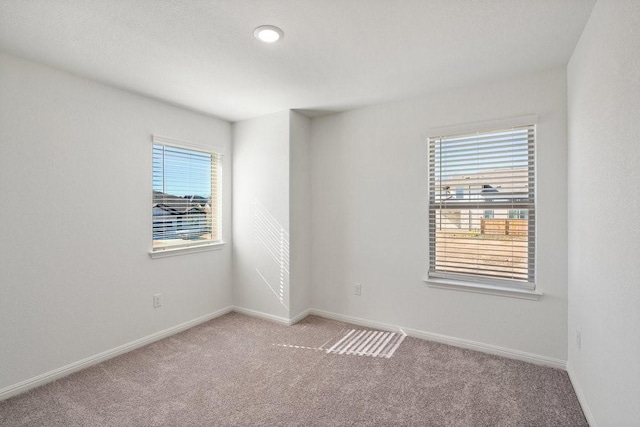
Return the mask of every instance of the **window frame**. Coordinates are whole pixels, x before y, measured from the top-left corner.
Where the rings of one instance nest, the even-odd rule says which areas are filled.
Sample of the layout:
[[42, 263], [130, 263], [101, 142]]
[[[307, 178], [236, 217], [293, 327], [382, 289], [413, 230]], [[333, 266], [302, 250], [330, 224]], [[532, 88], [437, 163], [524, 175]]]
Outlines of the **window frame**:
[[[535, 281], [537, 277], [537, 258], [538, 245], [537, 239], [538, 233], [534, 231], [533, 240], [533, 249], [532, 253], [533, 259], [533, 281], [518, 281], [496, 278], [487, 278], [481, 275], [464, 274], [458, 275], [449, 273], [446, 277], [431, 274], [431, 258], [430, 247], [432, 229], [428, 220], [427, 229], [427, 254], [427, 270], [423, 279], [430, 287], [466, 291], [537, 300], [542, 295]], [[534, 212], [537, 211], [537, 179], [538, 167], [537, 163], [538, 131], [538, 115], [533, 115], [522, 116], [489, 121], [471, 123], [430, 129], [427, 133], [427, 183], [428, 187], [427, 196], [427, 211], [429, 216], [432, 208], [431, 189], [431, 160], [429, 152], [429, 144], [432, 138], [445, 136], [489, 132], [531, 125], [534, 126], [533, 162], [534, 174], [533, 178], [534, 186], [533, 202]]]
[[[215, 191], [216, 201], [216, 220], [212, 225], [216, 230], [217, 239], [194, 241], [190, 243], [182, 245], [172, 245], [164, 247], [154, 247], [153, 226], [154, 221], [153, 208], [153, 199], [152, 201], [150, 232], [151, 230], [151, 247], [149, 254], [151, 258], [161, 258], [192, 253], [222, 249], [226, 243], [223, 238], [223, 205], [222, 201], [223, 187], [223, 168], [224, 152], [219, 146], [208, 146], [178, 139], [156, 135], [152, 135], [151, 142], [151, 181], [152, 199], [153, 197], [153, 176], [154, 172], [153, 163], [154, 146], [160, 145], [161, 146], [175, 148], [203, 153], [213, 155], [217, 160], [215, 183], [216, 189], [211, 188], [212, 198]], [[214, 181], [212, 174], [209, 178]]]

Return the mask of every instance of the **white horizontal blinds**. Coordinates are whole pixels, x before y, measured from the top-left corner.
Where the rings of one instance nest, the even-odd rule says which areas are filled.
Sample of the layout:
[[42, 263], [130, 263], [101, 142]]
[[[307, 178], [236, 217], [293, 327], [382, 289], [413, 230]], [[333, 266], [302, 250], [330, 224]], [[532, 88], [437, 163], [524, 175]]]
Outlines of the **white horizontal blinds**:
[[219, 188], [220, 154], [195, 150], [163, 144], [153, 144], [153, 250], [160, 250], [170, 248], [196, 246], [220, 240], [220, 192]]
[[531, 289], [534, 283], [535, 227], [535, 125], [472, 134], [429, 137], [429, 156], [430, 192], [429, 215], [430, 277], [510, 285]]
[[210, 166], [211, 176], [211, 221], [209, 225], [211, 230], [211, 240], [216, 241], [222, 241], [221, 231], [221, 183], [220, 178], [222, 173], [221, 171], [222, 155], [217, 153], [211, 153], [211, 162]]

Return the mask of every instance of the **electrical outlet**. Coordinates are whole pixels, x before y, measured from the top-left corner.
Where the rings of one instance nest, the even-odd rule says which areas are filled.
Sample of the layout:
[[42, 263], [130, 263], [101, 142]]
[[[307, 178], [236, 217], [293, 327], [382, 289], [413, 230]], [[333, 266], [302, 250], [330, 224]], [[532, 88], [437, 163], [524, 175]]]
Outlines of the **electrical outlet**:
[[362, 288], [361, 284], [357, 283], [354, 286], [354, 295], [359, 296], [361, 296]]
[[154, 308], [158, 308], [162, 306], [162, 303], [161, 298], [162, 294], [156, 294], [154, 295], [153, 296], [153, 306]]
[[576, 339], [576, 344], [578, 349], [581, 349], [581, 332], [577, 332]]

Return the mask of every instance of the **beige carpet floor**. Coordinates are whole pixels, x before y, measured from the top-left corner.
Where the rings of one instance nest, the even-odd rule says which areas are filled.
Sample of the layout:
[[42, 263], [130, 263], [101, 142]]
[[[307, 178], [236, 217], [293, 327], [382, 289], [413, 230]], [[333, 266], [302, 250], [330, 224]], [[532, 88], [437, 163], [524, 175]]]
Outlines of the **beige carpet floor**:
[[231, 313], [170, 337], [0, 403], [0, 426], [403, 426], [587, 426], [566, 372], [408, 337], [401, 342], [391, 357], [327, 353], [349, 330], [363, 328], [311, 315], [291, 328], [235, 313]]

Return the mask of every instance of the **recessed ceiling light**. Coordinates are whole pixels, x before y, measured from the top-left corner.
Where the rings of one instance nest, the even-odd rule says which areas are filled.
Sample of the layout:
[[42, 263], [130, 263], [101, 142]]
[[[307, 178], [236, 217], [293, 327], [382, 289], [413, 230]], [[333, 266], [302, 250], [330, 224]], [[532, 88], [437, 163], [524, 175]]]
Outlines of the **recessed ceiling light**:
[[254, 32], [254, 36], [259, 40], [268, 43], [273, 43], [281, 39], [284, 35], [283, 31], [279, 28], [275, 26], [269, 25], [263, 25], [256, 28]]

